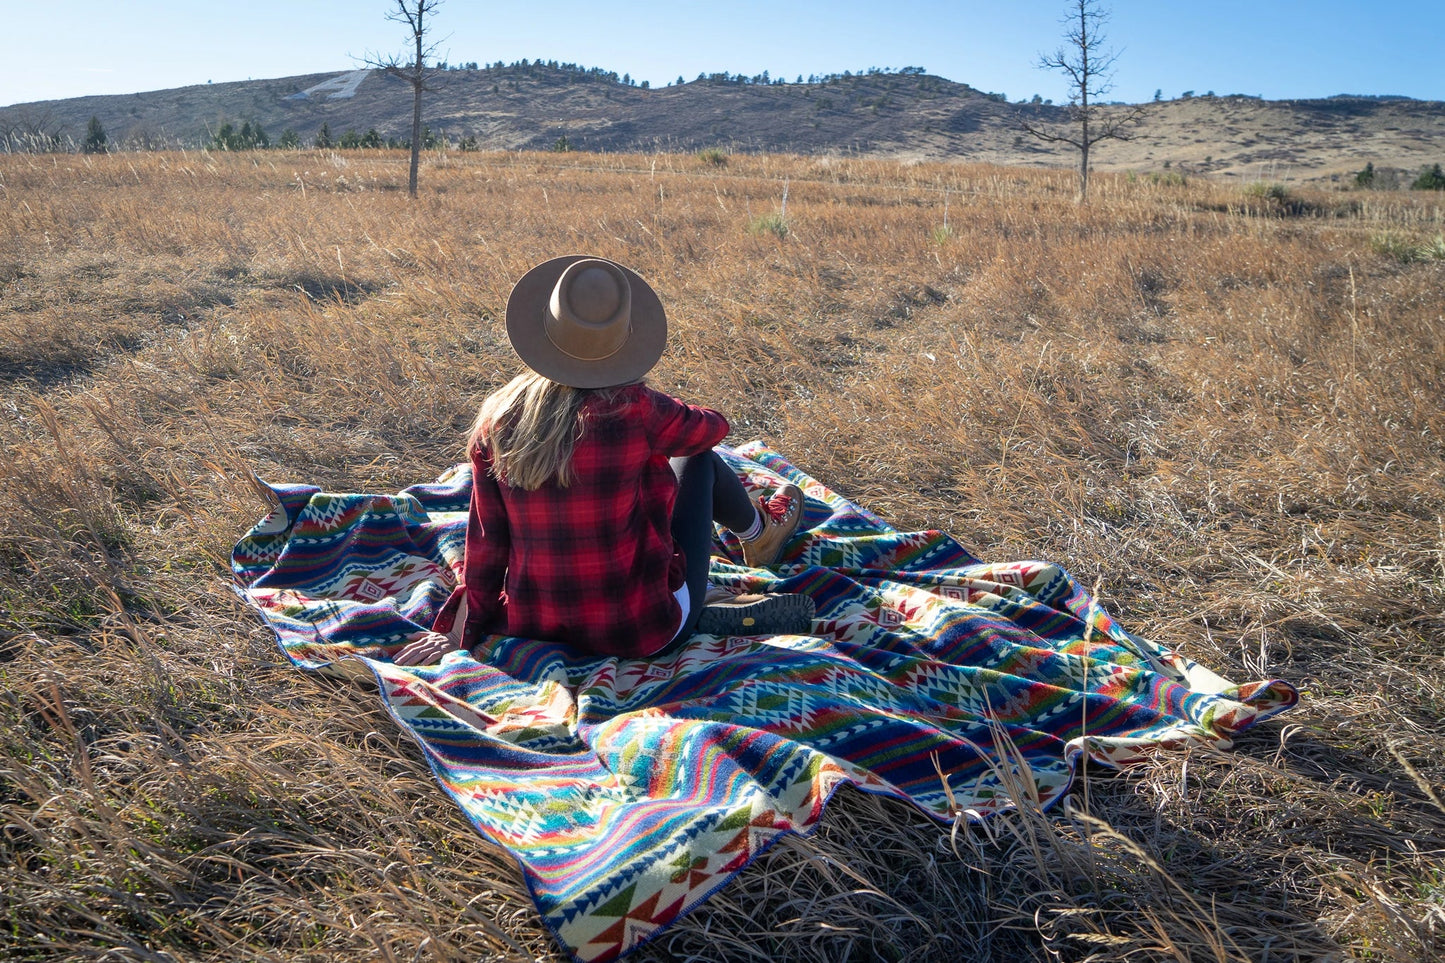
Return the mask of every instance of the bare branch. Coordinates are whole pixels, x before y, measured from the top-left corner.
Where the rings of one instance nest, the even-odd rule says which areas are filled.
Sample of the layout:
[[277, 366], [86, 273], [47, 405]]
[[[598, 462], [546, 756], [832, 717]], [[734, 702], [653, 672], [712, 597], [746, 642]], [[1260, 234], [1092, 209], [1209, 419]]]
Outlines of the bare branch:
[[1046, 142], [1061, 143], [1066, 143], [1078, 148], [1083, 146], [1077, 137], [1071, 134], [1064, 133], [1041, 126], [1029, 119], [1020, 117], [1018, 122], [1021, 129], [1025, 132], [1038, 139]]
[[1142, 105], [1133, 105], [1120, 115], [1101, 116], [1100, 125], [1093, 135], [1095, 141], [1110, 139], [1129, 141], [1135, 132], [1133, 129], [1143, 120], [1147, 109]]

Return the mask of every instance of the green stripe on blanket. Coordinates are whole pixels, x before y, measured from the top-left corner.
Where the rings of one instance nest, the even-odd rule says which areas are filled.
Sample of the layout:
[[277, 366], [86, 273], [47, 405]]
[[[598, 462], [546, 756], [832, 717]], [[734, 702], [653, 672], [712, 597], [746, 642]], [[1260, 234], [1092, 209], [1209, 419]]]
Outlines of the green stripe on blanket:
[[1066, 792], [1080, 754], [1115, 767], [1137, 762], [1159, 748], [1230, 744], [1230, 735], [1296, 703], [1297, 690], [1280, 680], [1238, 685], [1120, 628], [1063, 569], [1045, 562], [981, 563], [940, 531], [898, 533], [759, 444], [721, 453], [751, 488], [774, 487], [782, 477], [801, 485], [808, 497], [804, 522], [775, 572], [744, 568], [736, 541], [724, 534], [712, 581], [737, 588], [808, 593], [818, 606], [812, 635], [766, 638], [695, 637], [677, 652], [654, 661], [588, 658], [555, 643], [491, 636], [474, 655], [454, 652], [436, 666], [404, 668], [388, 660], [410, 634], [427, 627], [460, 573], [470, 477], [466, 465], [397, 495], [325, 494], [311, 486], [276, 486], [281, 507], [238, 542], [232, 559], [239, 589], [275, 631], [287, 656], [300, 668], [370, 670], [392, 717], [417, 741], [440, 783], [477, 829], [517, 859], [541, 915], [564, 947], [581, 960], [610, 960], [644, 943], [740, 871], [783, 832], [809, 832], [838, 784], [904, 798], [941, 820], [967, 810], [983, 816], [1011, 805], [995, 768], [1007, 739], [1027, 762], [1045, 806]]

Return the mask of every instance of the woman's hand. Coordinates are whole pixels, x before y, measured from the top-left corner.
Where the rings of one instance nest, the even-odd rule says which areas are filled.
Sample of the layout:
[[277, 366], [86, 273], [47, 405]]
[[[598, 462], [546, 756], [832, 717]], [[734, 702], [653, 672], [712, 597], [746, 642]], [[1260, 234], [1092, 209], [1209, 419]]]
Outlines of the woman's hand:
[[445, 634], [436, 632], [422, 632], [412, 637], [407, 645], [397, 652], [393, 658], [393, 663], [399, 665], [421, 665], [438, 663], [447, 652], [465, 648], [463, 641], [467, 612], [466, 600], [464, 595], [455, 614], [451, 631]]
[[463, 648], [459, 642], [442, 633], [432, 632], [422, 632], [413, 637], [410, 642], [393, 656], [393, 664], [407, 666], [436, 664], [446, 653]]

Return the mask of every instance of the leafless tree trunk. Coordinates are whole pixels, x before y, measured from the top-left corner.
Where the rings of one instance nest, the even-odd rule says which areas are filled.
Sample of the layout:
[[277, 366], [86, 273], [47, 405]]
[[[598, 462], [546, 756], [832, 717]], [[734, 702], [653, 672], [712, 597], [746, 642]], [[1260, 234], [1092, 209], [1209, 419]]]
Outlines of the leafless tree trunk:
[[426, 42], [431, 26], [428, 19], [441, 4], [442, 0], [394, 0], [395, 9], [386, 16], [388, 20], [405, 24], [410, 29], [414, 52], [409, 64], [402, 58], [394, 55], [386, 58], [367, 58], [367, 63], [409, 83], [413, 90], [413, 110], [408, 188], [409, 194], [414, 199], [417, 195], [419, 161], [422, 144], [422, 95], [427, 88], [425, 61], [435, 50], [436, 44]]
[[1100, 112], [1099, 100], [1112, 89], [1112, 71], [1118, 55], [1106, 48], [1103, 27], [1109, 18], [1108, 12], [1095, 0], [1074, 0], [1069, 13], [1062, 22], [1065, 28], [1064, 43], [1052, 54], [1040, 55], [1039, 68], [1061, 71], [1068, 79], [1070, 100], [1069, 119], [1075, 129], [1046, 127], [1032, 117], [1021, 117], [1020, 124], [1027, 133], [1044, 141], [1070, 144], [1080, 152], [1080, 199], [1087, 199], [1089, 175], [1089, 154], [1093, 145], [1107, 139], [1128, 140], [1133, 126], [1140, 120], [1143, 110], [1140, 106], [1108, 114]]

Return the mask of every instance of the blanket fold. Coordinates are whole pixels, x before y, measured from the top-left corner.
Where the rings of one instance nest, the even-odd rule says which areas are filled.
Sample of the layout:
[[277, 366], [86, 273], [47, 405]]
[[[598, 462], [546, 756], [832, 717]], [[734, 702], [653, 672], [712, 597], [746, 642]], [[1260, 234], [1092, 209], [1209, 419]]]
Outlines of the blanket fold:
[[641, 945], [734, 876], [782, 833], [810, 831], [838, 784], [903, 798], [942, 821], [968, 809], [981, 817], [1012, 805], [997, 773], [1005, 739], [1021, 754], [1045, 806], [1066, 793], [1080, 755], [1110, 766], [1128, 766], [1161, 749], [1229, 745], [1233, 734], [1296, 703], [1297, 690], [1278, 679], [1239, 685], [1120, 627], [1061, 567], [1045, 562], [983, 563], [940, 531], [899, 533], [761, 445], [719, 451], [752, 491], [792, 480], [808, 495], [804, 521], [775, 571], [747, 569], [734, 536], [720, 530], [711, 580], [737, 590], [806, 592], [818, 606], [812, 635], [765, 638], [697, 636], [671, 655], [651, 660], [589, 657], [556, 643], [495, 635], [430, 667], [400, 667], [388, 659], [412, 634], [428, 627], [460, 575], [470, 475], [466, 465], [395, 495], [328, 494], [306, 485], [272, 486], [280, 505], [239, 541], [232, 556], [237, 588], [275, 632], [285, 656], [302, 669], [373, 674], [388, 712], [419, 745], [437, 779], [477, 829], [516, 858], [543, 919], [568, 951], [581, 961], [609, 960]]

